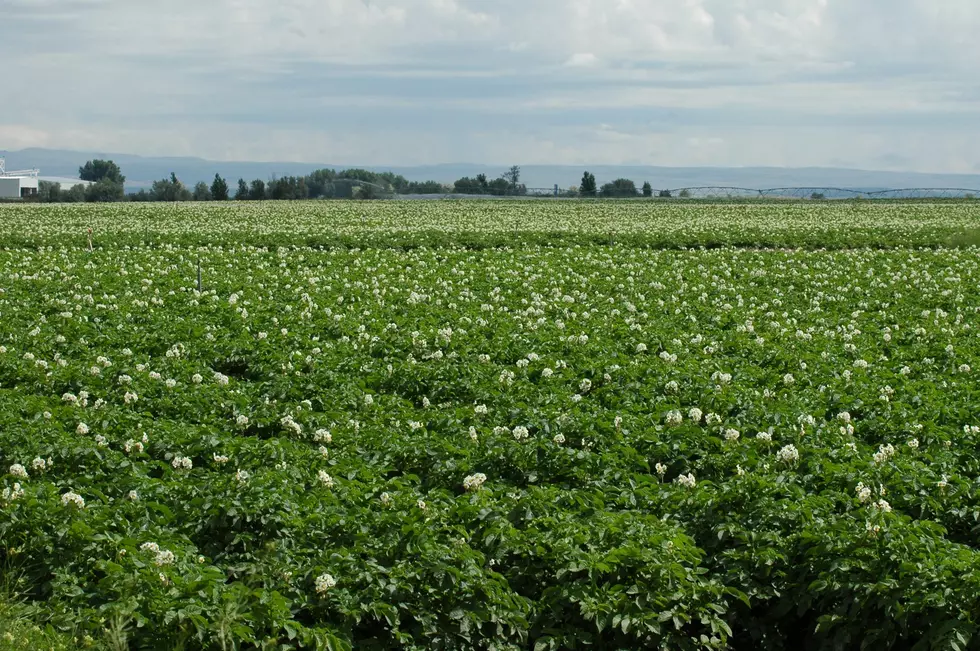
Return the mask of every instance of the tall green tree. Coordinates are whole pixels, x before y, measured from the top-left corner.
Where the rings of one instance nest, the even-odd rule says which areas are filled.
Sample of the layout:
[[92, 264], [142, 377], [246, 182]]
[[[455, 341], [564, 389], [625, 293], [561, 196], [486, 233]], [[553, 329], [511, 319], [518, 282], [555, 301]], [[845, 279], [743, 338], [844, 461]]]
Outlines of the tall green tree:
[[122, 201], [124, 198], [123, 184], [114, 181], [107, 177], [88, 186], [85, 190], [85, 201], [90, 202], [111, 202]]
[[58, 202], [62, 200], [60, 183], [41, 180], [38, 185], [38, 198], [40, 202], [49, 203]]
[[194, 201], [209, 201], [213, 198], [209, 187], [204, 181], [196, 183], [192, 195]]
[[647, 198], [652, 197], [653, 192], [651, 184], [648, 182], [644, 182], [642, 189], [642, 195]]
[[87, 162], [79, 168], [79, 177], [81, 180], [96, 183], [107, 179], [112, 182], [122, 185], [125, 181], [125, 176], [123, 176], [119, 167], [111, 160], [105, 160], [95, 159]]
[[637, 197], [637, 190], [635, 184], [632, 180], [620, 178], [603, 185], [600, 190], [600, 196], [611, 198], [617, 197], [621, 198], [626, 197]]
[[579, 189], [580, 195], [584, 197], [595, 197], [597, 192], [597, 187], [595, 177], [592, 173], [585, 171], [582, 178]]
[[227, 182], [216, 172], [214, 180], [211, 185], [210, 188], [212, 199], [216, 201], [226, 201], [229, 197], [229, 188]]
[[351, 168], [340, 172], [336, 178], [345, 179], [357, 180], [384, 185], [385, 181], [377, 173], [367, 170], [359, 168]]
[[309, 198], [315, 198], [324, 197], [329, 198], [334, 195], [333, 181], [336, 177], [336, 171], [329, 169], [321, 169], [313, 172], [305, 178], [306, 184], [308, 188], [308, 194]]
[[254, 179], [251, 183], [248, 196], [249, 200], [264, 200], [266, 197], [266, 187], [265, 182], [260, 179]]
[[478, 178], [474, 179], [469, 177], [462, 177], [454, 182], [454, 192], [458, 194], [484, 194], [486, 191], [486, 186], [480, 182]]
[[237, 190], [235, 196], [235, 200], [240, 201], [249, 199], [249, 187], [244, 179], [240, 178], [237, 184]]
[[164, 178], [153, 182], [150, 192], [153, 201], [170, 201], [168, 202], [176, 201], [176, 193], [169, 179]]
[[287, 176], [270, 181], [268, 188], [269, 193], [274, 200], [298, 200], [308, 198], [308, 189], [304, 177]]
[[444, 186], [439, 182], [430, 180], [420, 182], [412, 181], [400, 192], [403, 194], [442, 194], [446, 191]]
[[186, 201], [190, 200], [192, 197], [191, 193], [185, 188], [180, 180], [176, 177], [175, 173], [171, 173], [170, 179], [162, 179], [154, 182], [151, 189], [151, 193], [154, 201], [163, 201], [167, 202]]
[[86, 187], [82, 184], [76, 184], [66, 191], [62, 193], [61, 200], [70, 203], [80, 203], [85, 201], [86, 195]]
[[357, 199], [366, 200], [373, 200], [381, 198], [381, 190], [377, 185], [366, 183], [359, 186], [353, 196]]
[[520, 180], [521, 171], [519, 165], [511, 166], [508, 171], [504, 173], [503, 178], [507, 181], [514, 193], [517, 192]]
[[492, 195], [499, 196], [516, 193], [512, 188], [511, 182], [505, 178], [502, 177], [489, 182], [487, 186], [487, 192]]

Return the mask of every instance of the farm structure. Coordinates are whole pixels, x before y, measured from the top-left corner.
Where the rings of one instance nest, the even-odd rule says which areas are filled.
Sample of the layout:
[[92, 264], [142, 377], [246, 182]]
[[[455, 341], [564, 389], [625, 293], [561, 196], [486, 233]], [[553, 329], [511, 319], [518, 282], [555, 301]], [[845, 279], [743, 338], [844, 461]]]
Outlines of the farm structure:
[[5, 163], [4, 159], [0, 158], [0, 199], [9, 199], [26, 198], [38, 194], [38, 182], [39, 170], [35, 169], [13, 171], [7, 172], [5, 169]]

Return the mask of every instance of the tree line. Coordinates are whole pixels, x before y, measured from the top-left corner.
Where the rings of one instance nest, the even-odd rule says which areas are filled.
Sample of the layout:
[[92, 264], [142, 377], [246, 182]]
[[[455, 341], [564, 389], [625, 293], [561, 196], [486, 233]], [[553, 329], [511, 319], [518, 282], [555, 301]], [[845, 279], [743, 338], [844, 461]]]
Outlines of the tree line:
[[[521, 171], [519, 166], [513, 166], [497, 178], [491, 180], [484, 174], [457, 179], [451, 186], [435, 181], [412, 181], [391, 172], [377, 172], [356, 168], [338, 171], [331, 169], [318, 169], [307, 175], [275, 177], [267, 181], [260, 179], [247, 180], [239, 178], [234, 186], [217, 173], [211, 183], [199, 182], [192, 187], [185, 185], [174, 173], [153, 183], [151, 187], [128, 195], [124, 191], [125, 177], [117, 164], [110, 160], [91, 160], [79, 168], [79, 178], [89, 184], [78, 184], [64, 190], [59, 183], [40, 181], [36, 200], [41, 202], [184, 201], [227, 201], [330, 199], [374, 199], [393, 194], [445, 194], [449, 193], [500, 196], [522, 196], [527, 194], [527, 187], [520, 181]], [[586, 170], [579, 186], [561, 192], [562, 196], [614, 198], [637, 197], [652, 197], [655, 193], [650, 183], [646, 181], [638, 191], [634, 181], [622, 178], [598, 186], [594, 175]], [[670, 190], [657, 191], [657, 197], [671, 197]]]
[[516, 165], [496, 179], [491, 180], [484, 174], [478, 174], [475, 178], [464, 177], [455, 181], [453, 185], [453, 192], [460, 194], [477, 194], [497, 196], [522, 196], [527, 194], [527, 187], [520, 182], [521, 169]]
[[155, 181], [150, 188], [126, 195], [124, 189], [125, 177], [117, 164], [110, 160], [92, 160], [79, 168], [79, 178], [89, 184], [78, 184], [64, 190], [58, 182], [39, 181], [37, 200], [43, 202], [182, 201], [269, 200], [289, 200], [330, 198], [347, 199], [373, 199], [389, 194], [437, 194], [450, 192], [451, 188], [436, 181], [409, 181], [405, 177], [389, 172], [380, 173], [357, 168], [338, 171], [331, 169], [319, 169], [307, 175], [275, 177], [269, 180], [255, 179], [248, 181], [240, 178], [233, 187], [217, 173], [211, 183], [199, 182], [191, 187], [185, 184], [173, 172], [169, 177]]
[[[595, 176], [589, 172], [585, 171], [579, 186], [570, 189], [575, 195], [584, 197], [623, 198], [640, 197], [650, 198], [654, 196], [654, 190], [649, 182], [644, 182], [640, 190], [637, 190], [636, 184], [630, 179], [620, 178], [597, 187]], [[672, 198], [671, 190], [659, 190], [656, 196], [660, 198]], [[690, 193], [686, 190], [682, 190], [678, 196], [684, 198], [689, 197]]]

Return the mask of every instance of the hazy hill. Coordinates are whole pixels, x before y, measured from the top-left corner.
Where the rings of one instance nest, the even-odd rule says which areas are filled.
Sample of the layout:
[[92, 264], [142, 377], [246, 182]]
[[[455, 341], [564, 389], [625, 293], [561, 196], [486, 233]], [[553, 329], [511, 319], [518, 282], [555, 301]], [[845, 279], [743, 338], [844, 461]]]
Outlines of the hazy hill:
[[[408, 167], [390, 166], [368, 166], [346, 163], [242, 162], [211, 161], [188, 157], [144, 157], [127, 154], [96, 152], [81, 152], [33, 148], [6, 153], [7, 167], [12, 169], [39, 168], [44, 177], [75, 177], [79, 166], [94, 158], [109, 158], [119, 164], [127, 178], [127, 190], [147, 187], [156, 179], [168, 177], [172, 171], [189, 187], [199, 181], [211, 181], [218, 172], [233, 185], [238, 178], [267, 180], [273, 176], [304, 175], [318, 168], [342, 169], [359, 166], [376, 171], [392, 171], [414, 181], [434, 180], [450, 184], [458, 178], [483, 173], [493, 178], [502, 174], [509, 165], [453, 164]], [[936, 187], [980, 189], [980, 175], [891, 172], [834, 168], [771, 168], [757, 167], [737, 168], [624, 166], [592, 165], [586, 167], [594, 174], [599, 184], [621, 177], [632, 179], [639, 185], [648, 180], [656, 189], [698, 186], [733, 186], [753, 188], [769, 188], [791, 186], [858, 188], [862, 189]], [[563, 188], [579, 184], [584, 167], [557, 165], [522, 165], [522, 181], [529, 187], [551, 188], [556, 183]]]

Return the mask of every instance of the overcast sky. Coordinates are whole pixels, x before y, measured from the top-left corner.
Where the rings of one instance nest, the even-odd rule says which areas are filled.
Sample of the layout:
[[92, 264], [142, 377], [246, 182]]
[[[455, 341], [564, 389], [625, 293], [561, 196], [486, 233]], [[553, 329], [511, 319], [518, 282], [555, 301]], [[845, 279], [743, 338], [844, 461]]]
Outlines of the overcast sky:
[[191, 155], [221, 160], [260, 160], [403, 165], [447, 162], [591, 164], [841, 166], [911, 171], [980, 172], [980, 0], [167, 0], [0, 0], [0, 40], [4, 64], [0, 125], [0, 151], [34, 146], [154, 155]]

